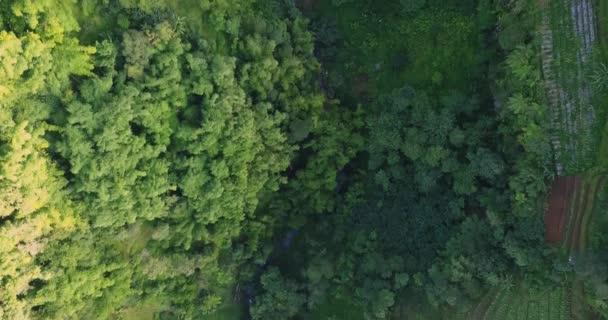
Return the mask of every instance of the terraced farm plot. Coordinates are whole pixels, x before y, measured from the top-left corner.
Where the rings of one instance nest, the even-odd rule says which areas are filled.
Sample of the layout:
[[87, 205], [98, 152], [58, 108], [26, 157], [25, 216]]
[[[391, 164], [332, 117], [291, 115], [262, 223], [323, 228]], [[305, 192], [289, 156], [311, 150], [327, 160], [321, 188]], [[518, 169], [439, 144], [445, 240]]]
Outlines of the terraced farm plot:
[[569, 299], [569, 291], [566, 287], [550, 288], [541, 292], [531, 293], [524, 289], [519, 287], [513, 288], [502, 287], [491, 292], [485, 298], [491, 297], [491, 302], [485, 305], [485, 310], [476, 309], [471, 318], [475, 320], [560, 320], [571, 319], [571, 313]]
[[548, 200], [547, 209], [544, 216], [545, 228], [545, 240], [550, 243], [559, 244], [571, 255], [575, 255], [584, 249], [587, 236], [588, 226], [593, 213], [598, 192], [604, 187], [606, 180], [606, 175], [585, 174], [581, 176], [558, 177], [554, 180]]
[[594, 10], [591, 0], [551, 0], [546, 5], [541, 29], [542, 41], [541, 47], [543, 62], [543, 74], [545, 82], [545, 88], [551, 111], [551, 119], [553, 131], [551, 138], [556, 160], [556, 172], [560, 175], [578, 173], [588, 169], [594, 164], [598, 133], [601, 125], [597, 120], [597, 112], [591, 101], [592, 94], [589, 76], [592, 70], [592, 48], [597, 38]]
[[[558, 177], [555, 181], [549, 197], [548, 209], [545, 215], [545, 237], [547, 241], [557, 244], [561, 243], [562, 250], [567, 253], [570, 264], [575, 265], [580, 254], [585, 251], [591, 222], [600, 191], [604, 188], [607, 176], [591, 172], [578, 177]], [[588, 311], [585, 302], [582, 281], [576, 277], [569, 287], [568, 292], [569, 296], [567, 305], [572, 311], [572, 319], [586, 319]], [[540, 320], [545, 315], [539, 314]], [[535, 305], [531, 311], [536, 312]], [[568, 221], [564, 224], [565, 217]]]
[[569, 221], [566, 227], [563, 246], [572, 256], [583, 251], [586, 243], [588, 227], [590, 222], [598, 193], [604, 185], [607, 177], [602, 175], [598, 176], [586, 175], [581, 178], [580, 187], [576, 189], [576, 194], [570, 205]]

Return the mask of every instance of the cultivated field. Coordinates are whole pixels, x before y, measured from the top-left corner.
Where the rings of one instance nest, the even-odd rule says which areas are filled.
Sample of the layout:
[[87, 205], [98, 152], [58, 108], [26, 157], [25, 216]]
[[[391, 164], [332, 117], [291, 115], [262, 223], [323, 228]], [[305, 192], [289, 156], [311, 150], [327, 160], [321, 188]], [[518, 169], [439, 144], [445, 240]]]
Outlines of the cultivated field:
[[590, 221], [598, 193], [604, 185], [606, 176], [602, 175], [586, 174], [581, 176], [557, 177], [554, 181], [547, 202], [547, 207], [544, 218], [545, 226], [545, 240], [550, 243], [561, 245], [569, 255], [576, 255], [584, 249], [587, 236], [588, 225]]
[[599, 176], [587, 175], [582, 177], [580, 185], [576, 193], [575, 199], [571, 204], [571, 211], [564, 238], [563, 246], [570, 255], [576, 255], [584, 250], [587, 237], [587, 231], [599, 191], [603, 187], [606, 180], [604, 176]]
[[578, 173], [587, 169], [593, 165], [598, 127], [597, 110], [592, 104], [592, 94], [590, 77], [593, 67], [592, 49], [597, 37], [596, 22], [592, 0], [553, 0], [546, 2], [541, 30], [541, 46], [543, 65], [543, 75], [545, 82], [545, 88], [551, 110], [551, 117], [553, 130], [551, 138], [554, 150], [556, 163], [556, 171], [558, 175]]
[[570, 290], [565, 287], [560, 287], [540, 292], [533, 292], [521, 287], [517, 287], [511, 288], [505, 286], [494, 290], [487, 295], [484, 299], [489, 302], [477, 308], [471, 318], [475, 320], [560, 320], [571, 319], [570, 300]]
[[[605, 168], [598, 170], [598, 153], [604, 122], [598, 118], [599, 109], [593, 105], [594, 97], [590, 77], [596, 64], [594, 50], [598, 37], [594, 3], [590, 0], [546, 0], [540, 2], [543, 14], [540, 32], [543, 77], [552, 123], [551, 141], [553, 146], [557, 177], [548, 198], [544, 217], [545, 225], [545, 240], [560, 247], [566, 254], [571, 265], [575, 265], [577, 256], [585, 250], [590, 222], [598, 194], [606, 182]], [[561, 286], [537, 292], [526, 289], [524, 280], [513, 286], [503, 286], [490, 291], [471, 314], [471, 319], [500, 320], [587, 319], [587, 311], [581, 279], [576, 278], [572, 281], [565, 281]]]

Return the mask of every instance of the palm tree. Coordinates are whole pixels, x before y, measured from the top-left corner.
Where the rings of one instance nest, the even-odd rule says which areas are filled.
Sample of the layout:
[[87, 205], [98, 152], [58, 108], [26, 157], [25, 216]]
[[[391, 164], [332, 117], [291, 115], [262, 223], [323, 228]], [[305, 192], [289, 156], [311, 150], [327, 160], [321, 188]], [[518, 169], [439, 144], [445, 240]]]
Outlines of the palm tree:
[[604, 90], [608, 88], [608, 68], [604, 63], [600, 63], [594, 68], [593, 73], [591, 76], [592, 86], [598, 90]]

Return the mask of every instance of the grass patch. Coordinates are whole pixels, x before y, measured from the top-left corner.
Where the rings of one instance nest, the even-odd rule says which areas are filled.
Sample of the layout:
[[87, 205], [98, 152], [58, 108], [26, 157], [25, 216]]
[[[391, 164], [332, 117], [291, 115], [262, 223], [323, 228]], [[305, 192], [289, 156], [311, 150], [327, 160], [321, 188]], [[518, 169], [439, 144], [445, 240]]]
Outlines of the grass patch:
[[596, 14], [598, 25], [598, 36], [601, 52], [603, 62], [608, 62], [608, 2], [604, 0], [595, 0], [594, 3], [594, 7], [596, 10]]
[[568, 288], [564, 286], [539, 289], [529, 289], [524, 281], [519, 284], [511, 288], [501, 288], [499, 293], [495, 296], [494, 300], [484, 316], [477, 319], [492, 320], [556, 320], [569, 319], [570, 307], [566, 298]]
[[605, 250], [605, 244], [608, 243], [608, 235], [605, 230], [608, 230], [608, 189], [604, 185], [598, 194], [593, 214], [593, 218], [589, 226], [589, 237], [588, 247], [590, 251], [599, 250]]
[[447, 308], [436, 308], [431, 305], [427, 299], [422, 287], [414, 287], [412, 288], [407, 288], [403, 294], [397, 297], [395, 305], [393, 308], [392, 313], [388, 320], [401, 320], [405, 319], [418, 320], [439, 319], [462, 320], [470, 320], [467, 315], [455, 312]]
[[362, 308], [350, 302], [352, 300], [345, 297], [332, 297], [323, 303], [317, 306], [307, 315], [302, 318], [306, 320], [326, 320], [335, 319], [364, 320], [364, 313]]
[[[605, 172], [608, 172], [608, 122], [603, 119], [608, 119], [608, 90], [602, 90], [594, 93], [593, 104], [597, 106], [598, 110], [598, 119], [600, 119], [602, 123], [598, 124], [597, 136], [598, 136], [596, 163], [597, 170]], [[595, 49], [596, 56], [596, 60], [600, 63], [608, 65], [608, 2], [603, 0], [595, 0], [594, 5], [598, 26], [598, 44]]]
[[[459, 6], [432, 4], [424, 8], [414, 16], [407, 16], [400, 12], [398, 3], [377, 5], [372, 5], [356, 1], [344, 4], [337, 8], [329, 1], [318, 1], [315, 10], [310, 13], [313, 21], [326, 21], [336, 26], [337, 31], [329, 31], [330, 34], [338, 34], [340, 39], [336, 56], [329, 61], [322, 61], [326, 70], [338, 80], [334, 80], [342, 90], [338, 94], [343, 97], [358, 96], [352, 89], [364, 86], [366, 96], [376, 96], [407, 84], [430, 88], [446, 88], [467, 91], [483, 71], [483, 60], [487, 58], [482, 47], [475, 18], [465, 14], [465, 10]], [[365, 84], [361, 83], [364, 78]]]
[[226, 303], [215, 312], [205, 317], [205, 319], [210, 320], [232, 320], [243, 319], [243, 314], [241, 306], [231, 303]]
[[481, 63], [479, 56], [475, 26], [474, 22], [469, 18], [452, 11], [430, 10], [418, 16], [409, 27], [404, 31], [406, 43], [418, 44], [411, 47], [409, 55], [411, 62], [405, 72], [405, 79], [408, 83], [426, 86], [432, 85], [453, 88], [458, 88], [475, 76]]
[[129, 308], [125, 309], [119, 314], [118, 319], [123, 320], [154, 320], [155, 315], [160, 311], [164, 309], [167, 306], [162, 305], [160, 299], [151, 299], [139, 303]]
[[233, 288], [234, 287], [230, 286], [223, 289], [219, 293], [222, 299], [222, 303], [215, 312], [204, 316], [203, 319], [208, 320], [232, 320], [245, 319], [244, 309], [244, 305], [233, 299]]

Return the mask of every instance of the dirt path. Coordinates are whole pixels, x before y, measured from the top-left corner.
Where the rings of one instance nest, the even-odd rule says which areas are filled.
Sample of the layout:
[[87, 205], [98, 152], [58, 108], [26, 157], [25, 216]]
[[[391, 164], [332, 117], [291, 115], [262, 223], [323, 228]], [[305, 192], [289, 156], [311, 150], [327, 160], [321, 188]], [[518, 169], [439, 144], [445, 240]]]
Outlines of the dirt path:
[[475, 320], [483, 320], [486, 314], [492, 303], [500, 291], [500, 288], [495, 288], [486, 294], [482, 300], [477, 306], [470, 316], [470, 319]]
[[570, 302], [570, 319], [579, 320], [589, 320], [585, 316], [586, 313], [585, 308], [586, 304], [584, 300], [584, 286], [581, 280], [575, 280], [572, 285], [571, 291]]

